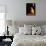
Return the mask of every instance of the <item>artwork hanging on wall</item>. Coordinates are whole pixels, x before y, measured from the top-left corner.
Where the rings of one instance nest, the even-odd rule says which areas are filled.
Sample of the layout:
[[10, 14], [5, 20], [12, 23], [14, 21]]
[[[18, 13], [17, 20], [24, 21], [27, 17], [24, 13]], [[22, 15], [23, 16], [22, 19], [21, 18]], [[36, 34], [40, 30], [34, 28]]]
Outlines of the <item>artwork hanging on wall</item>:
[[26, 16], [36, 16], [36, 4], [34, 3], [26, 3]]

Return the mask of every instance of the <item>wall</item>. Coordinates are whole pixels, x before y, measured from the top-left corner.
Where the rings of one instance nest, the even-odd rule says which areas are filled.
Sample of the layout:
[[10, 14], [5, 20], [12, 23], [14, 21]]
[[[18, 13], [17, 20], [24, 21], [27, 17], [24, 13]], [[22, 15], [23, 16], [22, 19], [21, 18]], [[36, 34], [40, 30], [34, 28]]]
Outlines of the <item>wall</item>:
[[[24, 21], [46, 21], [46, 7], [45, 3], [46, 5], [46, 0], [0, 0], [0, 4], [8, 5], [7, 6], [6, 11], [7, 12], [6, 19], [9, 20]], [[25, 7], [26, 9], [26, 5], [27, 1], [29, 3], [35, 2], [36, 4], [36, 16], [26, 16], [26, 12]]]

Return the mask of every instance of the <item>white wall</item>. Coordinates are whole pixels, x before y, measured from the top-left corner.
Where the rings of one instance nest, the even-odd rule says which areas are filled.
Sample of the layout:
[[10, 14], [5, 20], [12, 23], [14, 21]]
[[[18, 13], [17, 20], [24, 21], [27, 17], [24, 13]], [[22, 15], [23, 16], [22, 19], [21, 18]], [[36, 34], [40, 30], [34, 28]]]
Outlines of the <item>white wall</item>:
[[[0, 4], [6, 4], [7, 6], [6, 10], [7, 9], [6, 11], [8, 12], [6, 16], [6, 19], [9, 20], [24, 21], [46, 21], [46, 0], [0, 0]], [[31, 3], [34, 2], [36, 3], [36, 16], [26, 16], [26, 3]]]

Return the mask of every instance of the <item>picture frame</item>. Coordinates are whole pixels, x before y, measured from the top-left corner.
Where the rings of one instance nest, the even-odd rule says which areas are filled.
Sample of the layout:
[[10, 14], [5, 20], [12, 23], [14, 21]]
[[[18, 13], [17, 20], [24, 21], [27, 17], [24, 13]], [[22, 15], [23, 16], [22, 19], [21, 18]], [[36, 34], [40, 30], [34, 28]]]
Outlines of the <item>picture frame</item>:
[[36, 4], [34, 3], [26, 3], [26, 16], [36, 16]]

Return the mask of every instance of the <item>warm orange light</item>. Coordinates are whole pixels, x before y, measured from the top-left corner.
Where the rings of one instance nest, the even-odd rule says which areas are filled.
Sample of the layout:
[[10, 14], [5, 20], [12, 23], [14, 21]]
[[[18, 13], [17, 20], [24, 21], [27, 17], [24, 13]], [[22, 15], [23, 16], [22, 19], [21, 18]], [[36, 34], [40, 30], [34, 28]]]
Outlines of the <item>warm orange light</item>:
[[31, 6], [31, 10], [32, 14], [34, 14], [34, 10]]

